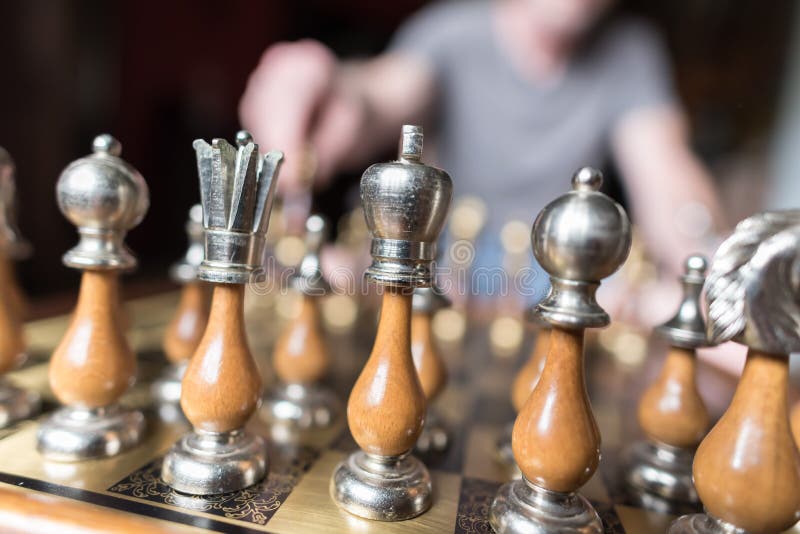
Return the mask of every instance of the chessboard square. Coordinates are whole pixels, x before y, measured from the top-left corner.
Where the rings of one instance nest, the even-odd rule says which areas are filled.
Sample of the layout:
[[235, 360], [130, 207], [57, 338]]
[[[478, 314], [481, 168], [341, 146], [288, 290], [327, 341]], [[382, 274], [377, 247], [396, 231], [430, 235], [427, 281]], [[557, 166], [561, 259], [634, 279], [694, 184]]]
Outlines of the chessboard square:
[[276, 534], [289, 533], [293, 534], [318, 533], [323, 524], [325, 532], [348, 532], [378, 531], [382, 533], [402, 532], [429, 533], [451, 532], [456, 519], [460, 479], [458, 475], [439, 472], [435, 471], [431, 472], [433, 488], [433, 504], [431, 509], [416, 518], [399, 522], [377, 522], [359, 518], [338, 508], [329, 494], [330, 479], [337, 464], [345, 458], [348, 454], [335, 451], [329, 451], [324, 453], [314, 465], [305, 475], [268, 524], [270, 531]]

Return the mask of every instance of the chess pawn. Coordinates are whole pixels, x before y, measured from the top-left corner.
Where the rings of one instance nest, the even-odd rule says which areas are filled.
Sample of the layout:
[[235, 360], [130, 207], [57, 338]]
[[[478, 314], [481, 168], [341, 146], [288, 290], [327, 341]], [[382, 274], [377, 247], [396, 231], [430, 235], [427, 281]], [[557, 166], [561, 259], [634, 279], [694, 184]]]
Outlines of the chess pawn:
[[147, 186], [140, 174], [120, 157], [121, 144], [109, 134], [94, 138], [93, 154], [75, 161], [62, 172], [57, 185], [58, 205], [63, 214], [78, 227], [80, 242], [63, 256], [64, 265], [83, 270], [78, 301], [68, 329], [52, 355], [49, 372], [50, 386], [63, 407], [42, 423], [38, 432], [38, 450], [48, 458], [65, 461], [116, 455], [140, 442], [146, 422], [141, 412], [120, 407], [116, 402], [133, 382], [136, 374], [136, 359], [121, 328], [117, 313], [119, 309], [118, 272], [134, 268], [137, 262], [123, 242], [126, 232], [138, 224], [146, 212], [149, 204]]
[[415, 288], [412, 300], [411, 333], [411, 350], [414, 363], [428, 407], [424, 425], [415, 447], [419, 453], [433, 452], [442, 452], [447, 448], [449, 439], [447, 430], [442, 423], [439, 417], [431, 407], [445, 387], [447, 380], [447, 370], [435, 342], [432, 329], [432, 317], [436, 310], [449, 305], [449, 301], [437, 289], [431, 288]]
[[414, 365], [411, 348], [412, 287], [430, 287], [432, 280], [431, 264], [435, 257], [436, 242], [444, 224], [452, 194], [452, 181], [444, 171], [425, 165], [421, 162], [423, 135], [421, 127], [405, 125], [402, 130], [398, 161], [374, 165], [367, 169], [361, 179], [361, 198], [366, 220], [372, 235], [371, 253], [374, 260], [364, 276], [383, 289], [381, 316], [372, 352], [353, 388], [347, 405], [347, 418], [351, 433], [360, 448], [336, 467], [330, 485], [331, 496], [338, 506], [357, 516], [384, 521], [398, 521], [417, 516], [430, 508], [432, 490], [430, 477], [424, 465], [410, 453], [422, 430], [426, 405], [425, 397]]
[[327, 232], [327, 222], [320, 215], [312, 215], [306, 221], [306, 253], [300, 265], [299, 273], [291, 279], [294, 289], [301, 294], [300, 313], [288, 323], [276, 341], [273, 357], [273, 365], [280, 384], [270, 392], [262, 407], [262, 412], [267, 420], [272, 423], [273, 437], [280, 440], [296, 436], [296, 431], [328, 427], [338, 418], [341, 412], [341, 404], [336, 395], [321, 383], [330, 366], [330, 356], [321, 326], [319, 300], [331, 290], [322, 275], [319, 253]]
[[189, 210], [189, 218], [186, 224], [186, 231], [189, 241], [189, 246], [183, 258], [170, 269], [171, 278], [182, 286], [178, 306], [166, 329], [163, 341], [163, 351], [170, 365], [153, 384], [151, 389], [160, 412], [170, 418], [179, 411], [176, 405], [180, 402], [181, 383], [188, 362], [198, 345], [206, 326], [209, 311], [210, 297], [207, 284], [197, 279], [197, 272], [204, 256], [202, 216], [202, 205], [196, 204]]
[[[528, 397], [535, 387], [543, 369], [549, 347], [550, 331], [546, 323], [542, 324], [535, 314], [535, 309], [529, 311], [529, 321], [538, 325], [536, 337], [529, 358], [517, 374], [513, 382], [510, 396], [513, 409], [519, 413]], [[521, 476], [514, 460], [511, 440], [513, 429], [513, 423], [506, 427], [497, 443], [497, 453], [503, 463], [514, 468], [514, 478]]]
[[738, 224], [734, 233], [719, 248], [714, 257], [705, 287], [708, 310], [708, 337], [713, 344], [735, 339], [749, 347], [746, 362], [730, 406], [697, 448], [693, 465], [694, 484], [706, 513], [683, 516], [672, 523], [669, 533], [770, 533], [785, 531], [800, 519], [800, 455], [791, 433], [788, 410], [788, 354], [800, 351], [800, 291], [797, 285], [796, 268], [800, 259], [800, 211], [761, 213]]
[[600, 454], [600, 434], [590, 407], [584, 379], [583, 348], [585, 328], [607, 326], [610, 318], [595, 301], [594, 294], [602, 279], [614, 273], [627, 257], [631, 241], [630, 224], [624, 209], [599, 191], [603, 176], [592, 168], [583, 168], [572, 179], [573, 190], [550, 203], [539, 213], [533, 226], [532, 243], [537, 261], [550, 276], [552, 286], [549, 294], [537, 307], [538, 316], [551, 325], [549, 349], [540, 378], [517, 416], [512, 435], [512, 450], [523, 477], [501, 486], [490, 508], [490, 523], [497, 533], [526, 532], [603, 532], [602, 522], [592, 505], [576, 491], [590, 479], [598, 466]]
[[39, 395], [33, 392], [20, 389], [2, 376], [22, 364], [26, 358], [26, 346], [23, 331], [23, 320], [24, 298], [14, 275], [12, 260], [24, 259], [30, 252], [30, 245], [21, 236], [16, 226], [14, 167], [13, 161], [5, 149], [0, 146], [0, 429], [21, 420], [30, 417], [39, 411], [41, 402]]
[[628, 452], [626, 480], [634, 489], [672, 501], [691, 504], [699, 503], [692, 479], [691, 467], [695, 449], [706, 433], [709, 423], [709, 414], [696, 386], [696, 348], [707, 345], [704, 321], [700, 307], [700, 299], [707, 263], [703, 256], [693, 255], [687, 259], [682, 279], [683, 299], [675, 316], [658, 328], [657, 332], [669, 342], [670, 347], [659, 377], [645, 392], [638, 406], [638, 421], [648, 440], [634, 443]]
[[244, 287], [261, 267], [278, 166], [282, 158], [280, 151], [259, 156], [257, 146], [247, 132], [238, 132], [236, 149], [223, 139], [214, 139], [210, 145], [202, 140], [195, 141], [203, 214], [205, 256], [198, 270], [198, 280], [214, 284], [207, 326], [186, 370], [181, 387], [181, 408], [194, 429], [182, 437], [164, 457], [161, 476], [165, 483], [179, 492], [196, 495], [211, 495], [236, 491], [259, 482], [266, 475], [268, 462], [266, 444], [263, 437], [247, 432], [244, 427], [257, 407], [261, 394], [261, 379], [249, 348], [244, 325]]

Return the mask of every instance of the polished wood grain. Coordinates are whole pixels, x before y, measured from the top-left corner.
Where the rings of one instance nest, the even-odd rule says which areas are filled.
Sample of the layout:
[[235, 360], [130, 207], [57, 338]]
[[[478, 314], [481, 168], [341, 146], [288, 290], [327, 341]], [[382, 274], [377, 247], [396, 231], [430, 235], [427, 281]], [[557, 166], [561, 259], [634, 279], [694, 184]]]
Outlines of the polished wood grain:
[[163, 349], [169, 361], [174, 364], [179, 364], [187, 361], [194, 353], [198, 346], [207, 324], [210, 305], [209, 290], [207, 284], [199, 281], [187, 283], [183, 286], [178, 306], [166, 329], [163, 342]]
[[184, 413], [195, 429], [212, 432], [226, 432], [242, 428], [257, 407], [261, 389], [261, 379], [248, 345], [244, 325], [244, 286], [236, 284], [217, 284], [214, 288], [207, 328], [195, 353], [190, 360], [182, 383], [181, 396], [181, 406]]
[[555, 327], [551, 331], [549, 349], [540, 379], [526, 401], [515, 422], [512, 435], [512, 448], [515, 459], [522, 473], [528, 480], [541, 487], [552, 491], [571, 492], [576, 490], [590, 479], [597, 468], [600, 456], [600, 434], [592, 412], [585, 386], [583, 352], [583, 330], [565, 330]]
[[800, 456], [791, 434], [788, 413], [788, 356], [769, 354], [750, 349], [738, 386], [729, 407], [697, 449], [693, 466], [693, 474], [696, 488], [705, 508], [711, 515], [752, 533], [781, 532], [800, 519]]
[[543, 328], [538, 331], [530, 357], [517, 374], [512, 385], [512, 394], [511, 396], [512, 404], [516, 412], [519, 413], [528, 397], [535, 387], [541, 375], [549, 346], [550, 331], [546, 328]]
[[309, 384], [317, 382], [322, 379], [328, 370], [330, 362], [329, 354], [321, 328], [318, 297], [302, 295], [299, 315], [288, 323], [276, 341], [273, 357], [273, 365], [277, 376], [284, 384]]
[[790, 423], [793, 437], [797, 446], [800, 447], [800, 400], [793, 405], [791, 410], [790, 417]]
[[10, 262], [4, 256], [0, 255], [0, 374], [3, 374], [17, 367], [24, 361], [26, 345], [23, 330], [23, 324], [20, 306], [21, 294], [14, 278]]
[[161, 534], [191, 532], [200, 532], [195, 529], [105, 508], [77, 501], [49, 495], [8, 488], [0, 488], [0, 524], [4, 533], [15, 534], [67, 533], [72, 534], [135, 534], [144, 533]]
[[133, 382], [136, 372], [136, 359], [121, 329], [116, 313], [118, 309], [118, 274], [114, 271], [84, 271], [77, 304], [67, 331], [52, 355], [49, 372], [50, 385], [56, 397], [63, 404], [93, 408], [107, 406], [117, 401]]
[[671, 347], [664, 362], [660, 375], [646, 390], [638, 406], [638, 417], [639, 423], [646, 436], [652, 440], [675, 447], [686, 448], [693, 448], [698, 445], [708, 430], [709, 422], [709, 415], [704, 402], [698, 391], [696, 380], [696, 357], [695, 350], [675, 347]]
[[27, 318], [29, 310], [29, 304], [20, 286], [17, 278], [13, 261], [4, 254], [0, 253], [0, 288], [2, 288], [3, 296], [8, 298], [16, 314], [21, 322]]
[[412, 313], [411, 324], [411, 350], [414, 363], [422, 389], [429, 403], [435, 400], [444, 388], [447, 381], [447, 369], [436, 345], [432, 330], [432, 318], [430, 313], [423, 313]]
[[413, 447], [422, 429], [426, 407], [426, 400], [414, 366], [410, 345], [411, 313], [411, 293], [405, 294], [398, 290], [387, 288], [383, 296], [381, 316], [372, 352], [353, 388], [348, 402], [347, 415], [349, 427], [356, 442], [362, 450], [372, 454], [390, 456], [406, 453]]

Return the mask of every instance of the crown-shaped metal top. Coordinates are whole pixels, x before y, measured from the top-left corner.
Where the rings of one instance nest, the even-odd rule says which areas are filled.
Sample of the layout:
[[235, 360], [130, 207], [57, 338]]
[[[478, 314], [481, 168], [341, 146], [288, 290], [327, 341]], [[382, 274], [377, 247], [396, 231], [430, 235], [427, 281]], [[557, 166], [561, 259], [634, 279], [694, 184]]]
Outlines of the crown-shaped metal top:
[[705, 286], [708, 315], [708, 337], [714, 344], [735, 340], [755, 349], [770, 353], [785, 354], [800, 351], [800, 210], [761, 213], [740, 222], [732, 235], [721, 244], [714, 256]]
[[193, 144], [197, 157], [205, 235], [205, 256], [198, 273], [198, 278], [209, 282], [243, 284], [248, 282], [253, 271], [261, 265], [267, 229], [274, 196], [278, 169], [284, 155], [277, 150], [261, 156], [249, 133], [240, 130], [236, 138], [237, 148], [222, 139], [213, 139], [211, 144], [197, 139]]
[[549, 203], [538, 215], [533, 226], [531, 238], [535, 257], [544, 270], [550, 275], [552, 287], [548, 295], [537, 307], [538, 312], [546, 322], [566, 328], [603, 327], [610, 322], [609, 316], [596, 302], [595, 293], [602, 279], [614, 273], [625, 262], [632, 244], [630, 222], [624, 209], [609, 197], [599, 191], [603, 178], [599, 170], [584, 166], [572, 177], [572, 190]]
[[0, 147], [0, 252], [11, 259], [23, 259], [29, 256], [32, 248], [29, 242], [23, 238], [17, 226], [16, 217], [16, 201], [15, 166], [10, 154], [2, 147]]
[[701, 295], [708, 263], [704, 256], [697, 254], [688, 257], [685, 263], [685, 274], [681, 276], [683, 291], [683, 297], [677, 313], [668, 321], [657, 327], [656, 331], [672, 345], [685, 348], [694, 348], [709, 345], [706, 335], [706, 326], [701, 309]]
[[203, 219], [203, 213], [201, 204], [195, 204], [190, 208], [185, 228], [188, 240], [188, 247], [184, 256], [170, 268], [170, 275], [172, 279], [179, 283], [187, 283], [197, 280], [198, 270], [204, 258]]
[[364, 173], [361, 180], [361, 198], [366, 221], [373, 238], [371, 251], [373, 262], [364, 275], [368, 280], [384, 285], [415, 287], [427, 287], [432, 283], [431, 263], [436, 255], [436, 244], [448, 213], [452, 195], [452, 181], [449, 175], [444, 171], [422, 163], [423, 132], [420, 126], [403, 125], [397, 161], [372, 165]]
[[310, 215], [306, 221], [305, 248], [305, 254], [302, 260], [297, 273], [291, 280], [293, 287], [304, 294], [315, 296], [322, 296], [330, 292], [330, 286], [324, 278], [321, 267], [320, 250], [327, 237], [328, 222], [322, 215]]
[[100, 134], [93, 140], [93, 154], [70, 163], [60, 175], [56, 189], [59, 208], [68, 220], [78, 227], [80, 243], [64, 255], [63, 260], [67, 266], [82, 269], [129, 269], [135, 267], [136, 260], [123, 242], [125, 234], [140, 222], [149, 208], [149, 193], [146, 183], [137, 170], [119, 157], [122, 150], [121, 144], [109, 134]]

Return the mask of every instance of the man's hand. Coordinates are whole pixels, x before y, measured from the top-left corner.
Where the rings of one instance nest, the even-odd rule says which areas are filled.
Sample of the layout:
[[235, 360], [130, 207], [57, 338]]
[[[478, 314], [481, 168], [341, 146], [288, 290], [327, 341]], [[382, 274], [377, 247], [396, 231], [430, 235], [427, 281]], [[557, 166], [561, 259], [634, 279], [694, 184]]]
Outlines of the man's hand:
[[263, 148], [283, 150], [285, 157], [278, 186], [283, 193], [290, 194], [305, 190], [309, 185], [308, 180], [313, 178], [319, 181], [327, 180], [355, 143], [364, 119], [364, 108], [358, 98], [341, 86], [339, 63], [331, 51], [316, 41], [305, 40], [292, 43], [279, 43], [267, 49], [250, 77], [239, 107], [241, 123]]

